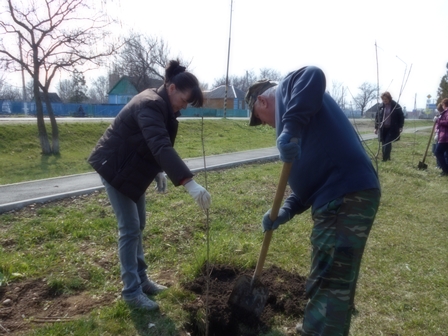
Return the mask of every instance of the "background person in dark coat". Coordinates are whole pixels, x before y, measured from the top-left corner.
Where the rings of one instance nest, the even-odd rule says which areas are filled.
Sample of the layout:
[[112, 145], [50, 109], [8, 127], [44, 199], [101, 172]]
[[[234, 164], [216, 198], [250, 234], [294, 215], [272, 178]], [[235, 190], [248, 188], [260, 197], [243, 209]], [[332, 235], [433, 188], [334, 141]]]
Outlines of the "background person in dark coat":
[[177, 118], [180, 110], [186, 108], [189, 103], [199, 108], [203, 103], [203, 96], [197, 78], [176, 61], [170, 61], [166, 69], [164, 85], [157, 89], [148, 89], [135, 96], [120, 112], [98, 142], [88, 160], [101, 177], [118, 222], [119, 236], [118, 247], [123, 285], [122, 296], [126, 303], [133, 307], [151, 310], [158, 308], [158, 304], [145, 295], [152, 295], [166, 288], [150, 280], [146, 273], [147, 266], [145, 262], [142, 244], [142, 233], [146, 223], [145, 191], [153, 180], [157, 177], [157, 183], [163, 185], [166, 173], [175, 186], [183, 185], [203, 210], [207, 209], [211, 202], [210, 194], [192, 179], [193, 174], [173, 148], [178, 128]]
[[386, 91], [381, 95], [382, 103], [376, 116], [375, 129], [375, 134], [379, 134], [379, 139], [382, 144], [382, 160], [387, 161], [391, 159], [392, 142], [400, 140], [400, 135], [403, 129], [404, 121], [404, 115], [401, 106], [393, 100], [390, 93]]

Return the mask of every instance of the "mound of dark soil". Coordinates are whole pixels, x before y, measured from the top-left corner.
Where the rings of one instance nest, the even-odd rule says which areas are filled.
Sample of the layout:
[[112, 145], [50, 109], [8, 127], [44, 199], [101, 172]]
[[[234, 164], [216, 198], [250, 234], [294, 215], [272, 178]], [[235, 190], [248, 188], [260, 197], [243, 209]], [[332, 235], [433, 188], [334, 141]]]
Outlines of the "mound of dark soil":
[[90, 312], [96, 308], [105, 305], [110, 305], [115, 298], [112, 294], [102, 297], [92, 297], [83, 292], [75, 293], [72, 295], [59, 295], [52, 290], [44, 279], [33, 279], [0, 287], [0, 335], [17, 335], [32, 328], [37, 325], [42, 325], [46, 323], [58, 323], [73, 320]]
[[184, 285], [184, 287], [197, 295], [196, 300], [184, 307], [190, 314], [190, 321], [189, 332], [193, 335], [205, 335], [206, 327], [206, 316], [208, 316], [208, 334], [215, 336], [241, 336], [258, 335], [269, 330], [274, 317], [280, 315], [291, 318], [297, 322], [303, 315], [306, 302], [305, 295], [305, 277], [291, 273], [274, 266], [264, 270], [260, 278], [261, 282], [270, 291], [263, 313], [258, 317], [251, 312], [234, 305], [229, 304], [228, 301], [237, 280], [241, 275], [253, 276], [255, 270], [241, 270], [224, 265], [209, 265], [210, 276], [207, 276], [205, 265], [200, 276], [193, 281]]

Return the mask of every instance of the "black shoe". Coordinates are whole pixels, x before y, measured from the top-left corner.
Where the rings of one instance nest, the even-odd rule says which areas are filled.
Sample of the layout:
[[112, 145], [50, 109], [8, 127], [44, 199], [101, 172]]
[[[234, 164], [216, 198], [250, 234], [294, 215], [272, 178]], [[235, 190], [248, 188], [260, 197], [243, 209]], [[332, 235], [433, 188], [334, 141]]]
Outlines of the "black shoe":
[[147, 295], [155, 295], [167, 289], [167, 287], [159, 284], [151, 280], [145, 280], [141, 285], [143, 293], [144, 293]]
[[446, 172], [442, 172], [441, 171], [440, 176], [448, 176], [448, 173]]
[[125, 298], [125, 301], [128, 305], [130, 307], [133, 309], [141, 309], [150, 311], [153, 310], [157, 310], [159, 309], [159, 305], [155, 302], [151, 300], [145, 295], [142, 293], [140, 294], [134, 298], [126, 300]]

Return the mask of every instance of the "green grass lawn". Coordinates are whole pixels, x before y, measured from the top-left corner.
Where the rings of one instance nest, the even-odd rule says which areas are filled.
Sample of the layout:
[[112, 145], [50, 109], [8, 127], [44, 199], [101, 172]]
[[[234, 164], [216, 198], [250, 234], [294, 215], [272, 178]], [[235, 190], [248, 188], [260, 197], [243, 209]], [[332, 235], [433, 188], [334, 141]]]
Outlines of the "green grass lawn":
[[[93, 170], [86, 161], [98, 140], [110, 124], [105, 122], [91, 123], [69, 123], [59, 122], [60, 142], [60, 156], [42, 156], [37, 132], [37, 124], [0, 125], [0, 172], [0, 184], [5, 184], [38, 179], [89, 172]], [[219, 154], [275, 146], [275, 130], [267, 126], [255, 127], [248, 127], [248, 121], [227, 119], [218, 120], [204, 119], [203, 125], [201, 120], [181, 120], [175, 147], [181, 157], [186, 158], [199, 157], [203, 155], [202, 144], [202, 135], [206, 144], [206, 155]], [[48, 127], [48, 131], [52, 128]]]
[[[108, 122], [68, 123], [62, 120], [58, 122], [60, 137], [60, 148], [61, 154], [57, 156], [48, 156], [42, 155], [38, 137], [36, 124], [26, 124], [6, 125], [0, 122], [0, 185], [25, 181], [89, 172], [94, 171], [86, 161], [91, 151], [109, 124]], [[212, 155], [275, 146], [275, 130], [268, 126], [249, 127], [247, 120], [221, 119], [181, 120], [175, 147], [181, 157], [186, 158], [201, 157], [203, 153], [202, 146], [202, 137], [204, 138], [205, 150], [205, 155]], [[372, 133], [374, 128], [374, 120], [358, 119], [351, 120], [358, 133]], [[404, 127], [411, 128], [421, 126], [432, 125], [432, 121], [407, 121]], [[47, 122], [47, 132], [52, 129]]]
[[[143, 315], [133, 313], [118, 299], [72, 322], [38, 324], [26, 335], [181, 335], [188, 317], [181, 305], [194, 298], [182, 289], [181, 284], [194, 278], [207, 258], [207, 246], [209, 246], [209, 262], [240, 266], [254, 266], [261, 246], [262, 235], [260, 222], [263, 214], [271, 207], [282, 163], [272, 162], [198, 174], [196, 178], [203, 186], [206, 182], [214, 201], [207, 217], [182, 188], [174, 188], [170, 182], [167, 194], [157, 194], [151, 186], [147, 192], [147, 225], [144, 238], [145, 252], [150, 274], [157, 280], [170, 284], [170, 289], [156, 298], [162, 311]], [[429, 130], [412, 134], [403, 134], [401, 140], [393, 145], [392, 161], [377, 164], [382, 187], [382, 197], [379, 211], [364, 256], [356, 299], [356, 313], [352, 320], [351, 335], [386, 335], [390, 336], [427, 335], [445, 335], [448, 328], [448, 287], [446, 198], [448, 194], [448, 178], [440, 176], [430, 152], [427, 158], [428, 170], [417, 170], [417, 164], [422, 160], [429, 137]], [[40, 279], [55, 291], [69, 295], [83, 293], [92, 299], [110, 296], [119, 297], [121, 287], [116, 247], [116, 221], [104, 191], [95, 194], [48, 204], [33, 210], [29, 207], [16, 212], [0, 215], [0, 269], [2, 282], [20, 283], [30, 279]], [[309, 267], [311, 220], [309, 210], [275, 231], [265, 266], [274, 265], [307, 276]], [[276, 327], [265, 336], [287, 335], [284, 327], [292, 328], [299, 319], [290, 320], [279, 316], [274, 323]], [[369, 153], [376, 154], [379, 150], [377, 141], [367, 141], [366, 146]], [[274, 145], [272, 132], [261, 147]], [[200, 140], [195, 140], [199, 148], [191, 149], [199, 157], [202, 150]], [[148, 322], [155, 324], [155, 328], [148, 328]], [[261, 135], [270, 130], [259, 129]], [[93, 136], [89, 147], [95, 143]]]

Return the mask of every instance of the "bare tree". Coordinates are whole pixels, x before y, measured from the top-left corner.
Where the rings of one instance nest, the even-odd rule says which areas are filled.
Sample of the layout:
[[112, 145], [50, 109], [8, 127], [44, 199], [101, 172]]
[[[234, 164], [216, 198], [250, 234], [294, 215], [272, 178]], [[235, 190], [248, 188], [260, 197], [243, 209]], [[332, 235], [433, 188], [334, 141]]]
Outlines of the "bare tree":
[[[256, 81], [255, 77], [249, 75], [248, 71], [246, 76], [230, 76], [228, 77], [228, 81], [229, 85], [239, 89], [243, 91], [246, 91], [249, 86], [255, 81]], [[214, 88], [225, 85], [226, 83], [226, 76], [223, 76], [223, 77], [216, 79], [213, 85]]]
[[341, 109], [345, 109], [346, 107], [346, 98], [347, 90], [345, 86], [344, 86], [342, 82], [334, 81], [333, 80], [331, 92], [330, 94], [332, 97], [336, 102]]
[[[261, 79], [269, 79], [274, 81], [278, 81], [282, 78], [281, 74], [277, 71], [272, 69], [266, 68], [262, 68], [264, 69], [260, 69], [260, 75], [258, 76], [252, 71], [246, 71], [244, 76], [229, 76], [229, 84], [245, 92], [246, 92], [250, 85], [254, 82]], [[217, 86], [225, 85], [226, 81], [226, 77], [224, 75], [223, 77], [216, 79], [213, 85], [214, 88], [219, 87]]]
[[17, 101], [18, 101], [22, 99], [22, 95], [21, 90], [8, 84], [4, 84], [0, 90], [0, 99], [6, 100]]
[[[223, 75], [223, 76], [219, 78], [215, 78], [214, 82], [212, 86], [214, 88], [216, 88], [220, 86], [226, 85], [226, 75]], [[235, 86], [233, 82], [238, 80], [238, 77], [234, 76], [229, 76], [228, 79], [228, 84], [234, 86]]]
[[202, 91], [208, 91], [209, 89], [209, 84], [207, 83], [200, 82], [200, 87]]
[[355, 103], [357, 107], [361, 110], [361, 116], [363, 116], [367, 106], [368, 106], [370, 102], [371, 102], [377, 98], [377, 88], [374, 84], [366, 82], [362, 83], [358, 88], [360, 92], [355, 98]]
[[268, 79], [274, 81], [279, 81], [283, 78], [282, 77], [281, 73], [276, 70], [268, 68], [263, 68], [261, 69], [260, 70], [260, 79]]
[[251, 85], [258, 79], [263, 79], [261, 78], [257, 78], [257, 77], [254, 72], [254, 71], [251, 70], [251, 71], [246, 70], [245, 72], [244, 79], [244, 84], [241, 88], [245, 93]]
[[56, 84], [56, 88], [58, 95], [64, 103], [68, 103], [70, 99], [71, 94], [73, 91], [73, 81], [69, 79], [63, 79]]
[[[135, 32], [125, 39], [123, 48], [117, 56], [113, 68], [112, 73], [118, 78], [125, 75], [131, 77], [135, 84], [136, 88], [140, 91], [149, 87], [151, 83], [151, 79], [157, 79], [162, 80], [164, 77], [165, 68], [170, 59], [170, 49], [164, 40], [155, 37], [147, 36]], [[184, 66], [188, 67], [190, 63], [177, 57]]]
[[89, 91], [89, 96], [92, 103], [106, 103], [107, 101], [108, 87], [108, 81], [106, 77], [104, 76], [100, 76], [94, 80], [91, 85], [91, 87]]
[[33, 101], [34, 99], [34, 82], [35, 81], [31, 80], [27, 82], [25, 86], [26, 94], [26, 98], [27, 96], [28, 101]]
[[[103, 12], [94, 10], [88, 0], [26, 0], [22, 1], [6, 0], [6, 7], [0, 14], [0, 64], [6, 69], [13, 71], [20, 71], [24, 69], [33, 79], [33, 93], [36, 105], [37, 121], [40, 141], [43, 154], [59, 154], [59, 132], [49, 97], [49, 89], [52, 81], [57, 72], [62, 71], [72, 72], [75, 65], [82, 67], [89, 65], [99, 67], [103, 58], [113, 54], [117, 47], [111, 43], [109, 47], [101, 48], [101, 42], [107, 41], [109, 33], [105, 30], [112, 23]], [[52, 133], [52, 145], [50, 145], [43, 117], [43, 103], [45, 103], [51, 121]]]
[[6, 81], [3, 77], [4, 76], [0, 76], [0, 100], [11, 100], [15, 101], [16, 100], [20, 100], [22, 97], [20, 90], [18, 88], [14, 87], [8, 83]]

